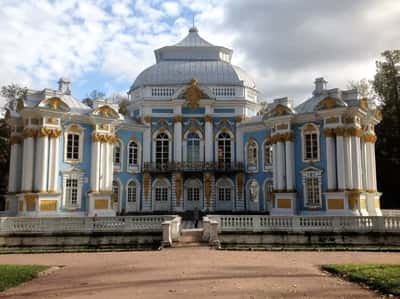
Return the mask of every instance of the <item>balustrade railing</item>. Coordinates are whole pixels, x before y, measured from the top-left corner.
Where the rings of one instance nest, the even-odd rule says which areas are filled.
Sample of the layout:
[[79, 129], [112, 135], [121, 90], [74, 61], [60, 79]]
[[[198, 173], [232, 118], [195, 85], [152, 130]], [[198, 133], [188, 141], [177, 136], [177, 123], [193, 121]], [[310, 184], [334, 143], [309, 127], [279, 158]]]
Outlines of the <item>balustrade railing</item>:
[[334, 232], [400, 232], [400, 217], [382, 216], [293, 216], [280, 216], [246, 215], [208, 215], [209, 219], [219, 222], [218, 229], [219, 232], [240, 231], [276, 231], [299, 232], [321, 231]]
[[106, 232], [155, 231], [162, 231], [162, 223], [168, 220], [172, 220], [175, 216], [156, 215], [152, 216], [128, 216], [106, 217], [39, 217], [35, 218], [19, 217], [0, 217], [0, 234], [21, 233], [83, 233]]
[[174, 162], [164, 163], [148, 162], [144, 162], [144, 172], [168, 172], [179, 171], [186, 172], [209, 171], [225, 172], [234, 171], [244, 171], [244, 164], [241, 162], [232, 162], [228, 163], [214, 162]]

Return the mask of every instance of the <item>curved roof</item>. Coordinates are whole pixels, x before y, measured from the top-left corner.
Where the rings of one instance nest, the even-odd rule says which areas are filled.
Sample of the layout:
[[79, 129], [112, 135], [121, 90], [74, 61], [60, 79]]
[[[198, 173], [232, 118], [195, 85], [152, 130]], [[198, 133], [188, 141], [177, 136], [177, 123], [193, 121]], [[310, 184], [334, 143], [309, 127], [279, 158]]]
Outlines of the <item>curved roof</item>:
[[197, 28], [191, 28], [188, 35], [181, 41], [172, 46], [168, 46], [155, 50], [156, 63], [140, 73], [131, 87], [131, 90], [141, 87], [148, 86], [184, 85], [189, 83], [195, 77], [200, 84], [207, 85], [244, 86], [252, 88], [256, 87], [252, 78], [241, 68], [230, 63], [233, 51], [227, 48], [213, 45], [199, 36]]

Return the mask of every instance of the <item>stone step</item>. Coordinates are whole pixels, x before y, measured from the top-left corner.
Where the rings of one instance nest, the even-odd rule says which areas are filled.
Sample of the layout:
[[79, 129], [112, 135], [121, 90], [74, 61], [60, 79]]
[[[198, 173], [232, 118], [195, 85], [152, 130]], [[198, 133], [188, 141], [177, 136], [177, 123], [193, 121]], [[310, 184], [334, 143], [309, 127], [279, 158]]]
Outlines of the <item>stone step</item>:
[[183, 229], [182, 231], [181, 229], [181, 234], [179, 240], [179, 242], [184, 243], [202, 242], [203, 229]]
[[197, 247], [209, 247], [209, 244], [206, 242], [174, 242], [172, 246], [174, 248], [180, 248]]

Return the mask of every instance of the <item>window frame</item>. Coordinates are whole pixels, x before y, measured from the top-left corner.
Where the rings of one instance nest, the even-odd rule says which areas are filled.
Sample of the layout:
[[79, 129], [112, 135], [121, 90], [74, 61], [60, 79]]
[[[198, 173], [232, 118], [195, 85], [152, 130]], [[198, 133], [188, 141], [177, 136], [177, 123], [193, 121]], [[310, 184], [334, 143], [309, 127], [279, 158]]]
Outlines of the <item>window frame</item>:
[[[302, 171], [303, 191], [304, 207], [314, 209], [322, 208], [322, 170], [314, 168], [308, 168]], [[311, 201], [309, 199], [310, 187], [308, 184], [309, 181], [313, 181], [313, 186], [310, 186], [315, 190], [312, 190], [313, 195], [314, 195]]]
[[[311, 123], [307, 123], [309, 124], [304, 125], [302, 129], [302, 161], [306, 163], [320, 162], [320, 152], [321, 150], [319, 126], [316, 126], [318, 125]], [[311, 154], [310, 158], [307, 155], [309, 151]], [[310, 150], [307, 149], [310, 148]], [[310, 142], [309, 144], [307, 143]]]
[[[122, 171], [123, 167], [123, 145], [122, 141], [118, 139], [114, 144], [113, 147], [113, 165], [114, 171]], [[116, 163], [115, 158], [116, 148], [119, 148], [119, 163]]]
[[[74, 124], [72, 124], [65, 128], [64, 135], [64, 162], [74, 164], [83, 162], [83, 157], [84, 135], [84, 130], [80, 125]], [[69, 136], [71, 135], [75, 135], [79, 137], [77, 147], [78, 145], [77, 155], [78, 153], [78, 158], [68, 158], [68, 144]], [[72, 145], [73, 149], [76, 146]], [[72, 155], [74, 152], [73, 150]]]
[[[224, 130], [217, 133], [215, 138], [216, 142], [215, 147], [215, 160], [219, 166], [222, 164], [222, 167], [229, 167], [234, 161], [235, 154], [234, 143], [234, 139], [233, 134], [229, 131]], [[221, 156], [220, 152], [220, 142], [223, 142], [222, 147], [223, 145], [223, 152]], [[227, 152], [227, 147], [229, 147], [229, 154], [230, 156], [229, 161], [226, 157]], [[219, 160], [222, 155], [224, 156], [223, 160]], [[224, 137], [222, 139], [221, 137], [224, 133]]]
[[[65, 172], [64, 172], [62, 180], [62, 209], [70, 211], [73, 211], [81, 209], [82, 205], [82, 199], [83, 177], [83, 173], [81, 170], [73, 169]], [[72, 204], [68, 202], [69, 198], [67, 198], [68, 194], [67, 189], [68, 188], [67, 184], [69, 180], [73, 180], [76, 181], [77, 185], [75, 186], [76, 190], [77, 201], [73, 206]]]

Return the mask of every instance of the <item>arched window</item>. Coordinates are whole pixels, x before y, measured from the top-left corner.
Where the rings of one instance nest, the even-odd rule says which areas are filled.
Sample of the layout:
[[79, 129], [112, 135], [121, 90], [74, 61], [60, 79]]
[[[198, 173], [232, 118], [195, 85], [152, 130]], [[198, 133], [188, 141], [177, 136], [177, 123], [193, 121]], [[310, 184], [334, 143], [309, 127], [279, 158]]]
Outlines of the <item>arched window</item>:
[[196, 133], [189, 133], [187, 137], [187, 161], [190, 162], [196, 162], [200, 161], [200, 138], [198, 134]]
[[231, 201], [233, 198], [233, 186], [232, 182], [228, 179], [220, 179], [217, 184], [217, 199], [220, 201]]
[[113, 201], [113, 206], [115, 210], [119, 210], [119, 206], [120, 190], [119, 182], [115, 180], [112, 183]]
[[315, 125], [311, 124], [307, 124], [303, 129], [303, 160], [306, 161], [318, 161], [319, 159], [319, 134], [318, 129]]
[[255, 141], [254, 140], [250, 140], [248, 144], [247, 155], [247, 160], [249, 164], [256, 165], [257, 163], [257, 145]]
[[119, 141], [118, 141], [114, 143], [113, 152], [113, 159], [114, 167], [119, 168], [120, 168], [121, 164], [121, 145]]
[[133, 167], [138, 166], [138, 146], [136, 142], [135, 141], [131, 141], [128, 146], [128, 165], [129, 167]]
[[162, 202], [168, 201], [168, 184], [163, 180], [159, 180], [155, 185], [154, 189], [155, 195], [155, 201]]
[[155, 159], [157, 164], [167, 164], [169, 160], [169, 139], [167, 134], [163, 133], [159, 133], [156, 137], [156, 142]]
[[135, 181], [130, 181], [128, 185], [127, 192], [127, 199], [128, 203], [136, 203], [137, 199], [137, 185]]
[[232, 160], [232, 159], [231, 136], [227, 133], [220, 133], [218, 136], [217, 142], [218, 150], [218, 164], [222, 166], [223, 167], [230, 164]]
[[264, 148], [264, 168], [267, 168], [271, 166], [272, 164], [272, 154], [273, 156], [272, 145], [270, 143], [266, 142], [265, 141]]

